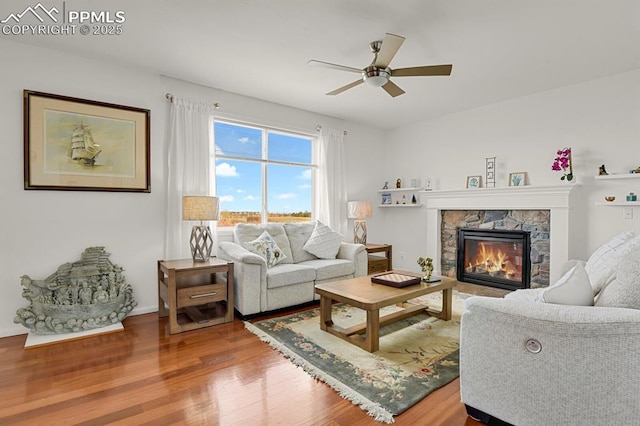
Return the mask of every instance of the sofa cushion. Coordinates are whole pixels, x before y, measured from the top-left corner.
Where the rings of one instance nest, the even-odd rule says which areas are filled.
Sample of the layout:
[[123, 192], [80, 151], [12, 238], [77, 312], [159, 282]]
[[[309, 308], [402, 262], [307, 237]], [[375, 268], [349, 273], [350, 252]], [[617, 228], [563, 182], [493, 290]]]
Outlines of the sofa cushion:
[[293, 263], [293, 258], [288, 238], [285, 232], [283, 225], [278, 223], [270, 223], [261, 225], [241, 223], [234, 226], [234, 241], [249, 250], [253, 251], [248, 243], [258, 238], [266, 230], [275, 241], [286, 257], [279, 263]]
[[308, 282], [313, 282], [316, 278], [316, 270], [311, 267], [298, 264], [280, 264], [267, 270], [267, 288], [276, 288]]
[[267, 231], [263, 231], [263, 233], [256, 239], [248, 243], [249, 250], [259, 255], [266, 260], [268, 269], [274, 266], [286, 258], [286, 256], [275, 241]]
[[633, 232], [624, 232], [611, 239], [596, 250], [592, 254], [587, 261], [585, 267], [595, 294], [598, 294], [602, 289], [613, 277], [618, 264], [621, 259], [635, 247], [640, 246], [640, 237], [634, 237]]
[[303, 248], [309, 239], [315, 227], [315, 222], [305, 222], [303, 223], [285, 223], [284, 228], [289, 240], [294, 263], [299, 263], [308, 260], [318, 259], [316, 256], [308, 252]]
[[634, 250], [624, 256], [620, 262], [616, 272], [616, 277], [608, 284], [604, 287], [598, 296], [595, 305], [605, 307], [616, 307], [623, 308], [640, 309], [640, 250]]
[[588, 275], [585, 269], [580, 263], [572, 268], [555, 284], [539, 294], [539, 302], [565, 305], [588, 306], [592, 306], [594, 302], [593, 291]]
[[341, 244], [343, 236], [326, 225], [323, 224], [319, 221], [317, 221], [314, 229], [306, 244], [303, 246], [304, 250], [322, 259], [335, 259]]
[[355, 265], [352, 261], [341, 259], [317, 259], [299, 263], [302, 265], [314, 268], [316, 271], [316, 280], [318, 281], [352, 275], [355, 273]]
[[505, 299], [520, 301], [525, 301], [531, 302], [535, 301], [539, 298], [541, 293], [548, 288], [531, 288], [529, 289], [519, 289], [515, 291], [508, 293], [504, 296], [504, 300]]

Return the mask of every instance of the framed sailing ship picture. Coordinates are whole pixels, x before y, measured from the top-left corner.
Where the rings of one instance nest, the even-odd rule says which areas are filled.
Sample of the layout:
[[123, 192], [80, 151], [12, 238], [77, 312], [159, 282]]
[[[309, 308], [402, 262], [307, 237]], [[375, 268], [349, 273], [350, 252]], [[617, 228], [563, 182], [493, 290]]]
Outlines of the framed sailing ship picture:
[[26, 90], [24, 94], [24, 169], [25, 189], [51, 190], [150, 192], [150, 110]]

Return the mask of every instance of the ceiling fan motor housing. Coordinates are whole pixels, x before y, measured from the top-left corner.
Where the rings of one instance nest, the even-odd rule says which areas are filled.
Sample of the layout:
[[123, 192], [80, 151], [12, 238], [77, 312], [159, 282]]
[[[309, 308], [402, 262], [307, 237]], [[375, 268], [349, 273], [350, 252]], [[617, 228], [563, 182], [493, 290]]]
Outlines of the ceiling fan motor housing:
[[391, 75], [391, 70], [389, 67], [383, 68], [371, 65], [363, 69], [362, 73], [362, 77], [363, 81], [369, 85], [374, 87], [378, 87], [382, 86], [388, 82]]

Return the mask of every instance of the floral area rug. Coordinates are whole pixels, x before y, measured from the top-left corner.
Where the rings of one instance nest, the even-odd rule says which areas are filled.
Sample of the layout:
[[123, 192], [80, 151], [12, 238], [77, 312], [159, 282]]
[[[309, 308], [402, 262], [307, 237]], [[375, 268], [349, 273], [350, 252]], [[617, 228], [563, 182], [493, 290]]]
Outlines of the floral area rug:
[[[333, 388], [343, 397], [358, 405], [379, 422], [394, 423], [393, 416], [400, 414], [435, 390], [458, 377], [459, 326], [464, 300], [471, 295], [454, 291], [452, 321], [445, 321], [421, 314], [388, 325], [380, 329], [380, 349], [373, 354], [319, 329], [319, 307], [287, 316], [251, 323], [245, 322], [246, 328], [314, 377], [321, 380]], [[365, 321], [366, 313], [359, 309], [341, 303], [333, 305], [332, 318], [334, 323], [343, 327], [348, 327]], [[442, 296], [441, 292], [414, 299], [440, 310]], [[400, 309], [394, 305], [381, 310], [381, 316]]]

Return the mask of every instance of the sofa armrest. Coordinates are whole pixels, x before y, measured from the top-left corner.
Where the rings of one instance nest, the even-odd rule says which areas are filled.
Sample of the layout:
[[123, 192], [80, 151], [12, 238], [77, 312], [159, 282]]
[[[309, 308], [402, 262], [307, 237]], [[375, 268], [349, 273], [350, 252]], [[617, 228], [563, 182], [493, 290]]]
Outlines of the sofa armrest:
[[[481, 297], [471, 297], [465, 301], [465, 310], [461, 319], [460, 362], [460, 380], [461, 396], [464, 403], [507, 422], [524, 426], [546, 424], [631, 424], [636, 421], [636, 407], [640, 406], [640, 365], [637, 361], [637, 355], [640, 351], [640, 310], [612, 308], [569, 306]], [[535, 343], [527, 345], [531, 338]]]
[[224, 241], [219, 244], [218, 256], [222, 259], [234, 262], [234, 291], [235, 295], [234, 302], [235, 308], [244, 316], [258, 313], [263, 311], [267, 305], [267, 270], [266, 261], [260, 256], [248, 250], [236, 243], [228, 241]]
[[339, 259], [351, 260], [355, 265], [355, 270], [354, 277], [357, 277], [367, 275], [368, 269], [368, 259], [366, 250], [363, 244], [350, 243], [342, 242], [336, 257]]
[[258, 264], [264, 263], [266, 268], [266, 261], [262, 257], [255, 253], [253, 253], [236, 243], [228, 241], [224, 241], [219, 244], [219, 253], [225, 260], [229, 260], [237, 263]]

